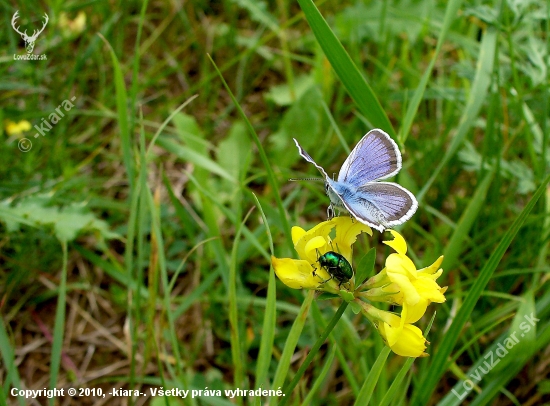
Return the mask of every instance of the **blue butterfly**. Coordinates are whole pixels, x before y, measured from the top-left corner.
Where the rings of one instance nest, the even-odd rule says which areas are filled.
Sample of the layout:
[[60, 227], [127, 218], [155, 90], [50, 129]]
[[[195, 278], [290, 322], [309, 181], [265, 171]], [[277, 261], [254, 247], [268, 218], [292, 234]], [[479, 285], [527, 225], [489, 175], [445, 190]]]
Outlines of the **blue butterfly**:
[[300, 145], [296, 139], [294, 140], [301, 156], [316, 167], [324, 177], [326, 192], [331, 202], [327, 211], [328, 217], [333, 218], [335, 208], [340, 211], [348, 212], [359, 221], [381, 232], [388, 228], [401, 224], [410, 219], [417, 209], [418, 203], [412, 192], [395, 183], [378, 181], [391, 177], [398, 173], [402, 166], [402, 158], [397, 144], [383, 131], [379, 129], [373, 129], [362, 138], [347, 158], [339, 172], [337, 181], [330, 178], [322, 167], [318, 165]]

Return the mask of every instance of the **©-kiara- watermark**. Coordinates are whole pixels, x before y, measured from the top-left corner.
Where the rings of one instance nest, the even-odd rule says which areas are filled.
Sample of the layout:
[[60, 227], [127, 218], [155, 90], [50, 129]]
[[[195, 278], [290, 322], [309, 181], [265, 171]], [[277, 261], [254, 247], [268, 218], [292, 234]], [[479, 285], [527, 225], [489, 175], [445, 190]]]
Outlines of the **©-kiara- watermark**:
[[34, 29], [32, 35], [27, 35], [27, 30], [21, 31], [19, 26], [17, 26], [17, 20], [19, 17], [19, 11], [16, 11], [13, 16], [11, 22], [13, 28], [21, 37], [24, 40], [27, 53], [26, 55], [20, 55], [14, 54], [14, 60], [46, 60], [47, 58], [46, 54], [37, 55], [33, 54], [35, 43], [38, 37], [44, 30], [47, 24], [48, 24], [49, 18], [47, 14], [44, 14], [43, 19], [44, 19], [42, 27], [38, 30]]
[[[38, 132], [34, 136], [34, 138], [38, 138], [40, 135], [44, 136], [51, 131], [56, 124], [64, 117], [65, 117], [65, 113], [69, 112], [74, 106], [73, 102], [77, 99], [74, 95], [70, 100], [65, 100], [53, 111], [49, 114], [47, 118], [45, 117], [42, 118], [40, 123], [33, 126]], [[21, 138], [18, 143], [18, 148], [23, 152], [28, 152], [32, 147], [32, 141], [26, 138]]]
[[464, 392], [460, 394], [457, 390], [452, 389], [453, 394], [460, 400], [464, 399], [483, 378], [487, 374], [504, 358], [515, 345], [519, 343], [521, 337], [524, 337], [536, 324], [541, 319], [537, 319], [532, 313], [529, 315], [524, 315], [525, 320], [519, 324], [519, 328], [522, 330], [520, 338], [517, 337], [518, 332], [516, 330], [508, 336], [503, 342], [499, 342], [495, 351], [489, 351], [484, 357], [485, 361], [472, 372], [468, 374], [471, 379], [464, 380], [462, 384], [464, 388]]

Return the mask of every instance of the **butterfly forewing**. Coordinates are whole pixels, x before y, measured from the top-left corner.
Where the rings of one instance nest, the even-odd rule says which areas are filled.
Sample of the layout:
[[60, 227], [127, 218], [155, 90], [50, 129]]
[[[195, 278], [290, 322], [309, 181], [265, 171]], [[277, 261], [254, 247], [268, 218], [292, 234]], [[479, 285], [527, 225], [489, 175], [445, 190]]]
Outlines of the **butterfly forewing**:
[[359, 142], [345, 161], [339, 173], [338, 182], [345, 182], [357, 187], [371, 181], [383, 179], [393, 176], [401, 169], [402, 158], [397, 145], [383, 130], [375, 129], [368, 132]]
[[328, 175], [326, 173], [323, 168], [316, 163], [311, 157], [301, 146], [296, 139], [293, 139], [299, 151], [299, 154], [307, 161], [313, 164], [322, 174], [325, 178], [325, 179], [329, 179]]

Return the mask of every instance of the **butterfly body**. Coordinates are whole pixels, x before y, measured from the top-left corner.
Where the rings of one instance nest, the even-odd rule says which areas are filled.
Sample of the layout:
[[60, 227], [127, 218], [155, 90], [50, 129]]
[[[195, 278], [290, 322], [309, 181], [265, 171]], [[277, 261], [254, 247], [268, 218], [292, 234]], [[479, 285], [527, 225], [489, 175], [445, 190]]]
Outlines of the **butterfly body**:
[[352, 199], [355, 192], [355, 188], [351, 185], [346, 184], [335, 181], [326, 181], [325, 186], [326, 192], [331, 202], [331, 205], [341, 211], [348, 212], [348, 211], [343, 202], [343, 199]]
[[331, 179], [325, 172], [300, 145], [298, 141], [294, 140], [301, 156], [316, 167], [325, 178], [325, 188], [331, 202], [328, 210], [329, 218], [335, 209], [341, 211], [348, 212], [359, 221], [382, 232], [386, 229], [402, 223], [411, 218], [419, 205], [412, 193], [396, 183], [379, 181], [395, 175], [401, 168], [402, 158], [396, 143], [382, 130], [375, 129], [368, 132], [359, 142], [345, 161], [336, 180]]

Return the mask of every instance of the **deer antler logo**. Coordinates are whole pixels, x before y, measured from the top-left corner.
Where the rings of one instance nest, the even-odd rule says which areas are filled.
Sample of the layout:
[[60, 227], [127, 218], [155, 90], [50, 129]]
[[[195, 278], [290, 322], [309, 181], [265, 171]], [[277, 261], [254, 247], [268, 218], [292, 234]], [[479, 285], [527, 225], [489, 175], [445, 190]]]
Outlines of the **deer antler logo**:
[[43, 15], [45, 20], [41, 29], [39, 30], [35, 30], [31, 36], [28, 36], [26, 32], [21, 32], [16, 25], [16, 20], [19, 18], [18, 11], [16, 11], [12, 18], [11, 24], [15, 31], [20, 34], [22, 38], [25, 42], [25, 46], [28, 54], [32, 53], [34, 48], [35, 42], [38, 36], [44, 29], [48, 23], [49, 19], [47, 14]]

